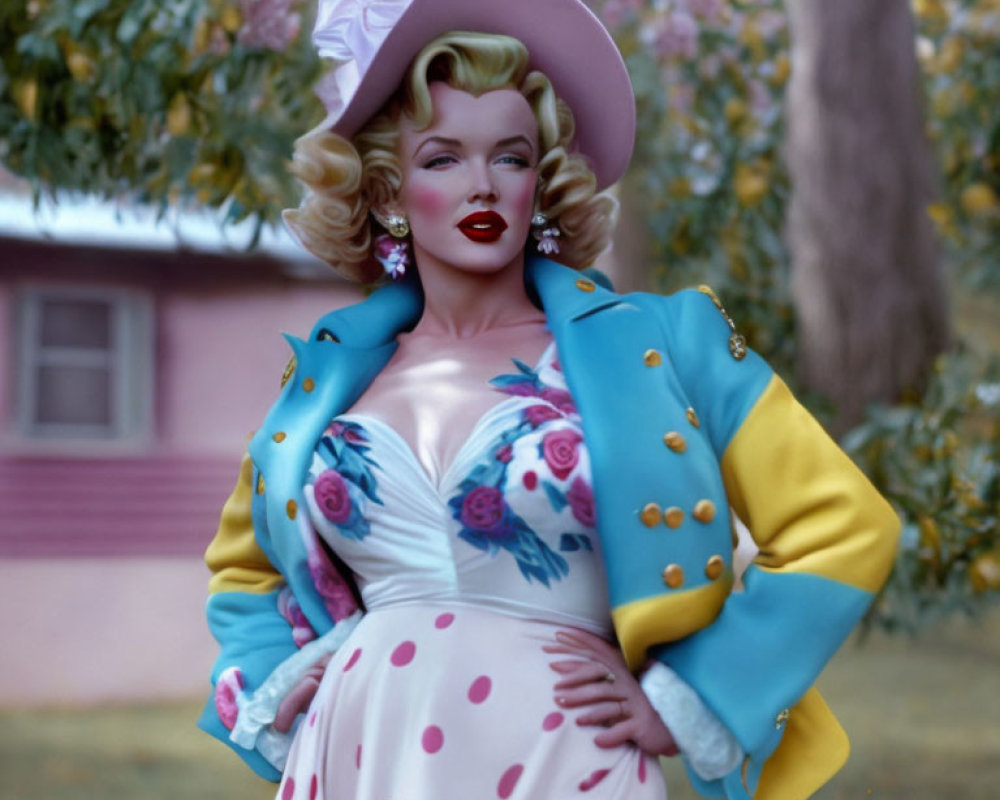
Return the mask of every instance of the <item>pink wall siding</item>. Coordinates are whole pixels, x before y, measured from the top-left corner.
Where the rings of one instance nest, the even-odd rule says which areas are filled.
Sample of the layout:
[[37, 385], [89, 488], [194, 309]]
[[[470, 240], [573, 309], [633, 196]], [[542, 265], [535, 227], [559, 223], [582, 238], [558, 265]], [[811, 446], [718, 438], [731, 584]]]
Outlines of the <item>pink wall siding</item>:
[[158, 438], [163, 448], [186, 453], [240, 453], [248, 433], [256, 428], [278, 393], [282, 374], [292, 352], [280, 334], [285, 331], [301, 337], [307, 336], [315, 320], [327, 311], [353, 301], [359, 296], [352, 289], [338, 284], [284, 289], [253, 289], [239, 292], [169, 293], [159, 300], [160, 321], [158, 421]]

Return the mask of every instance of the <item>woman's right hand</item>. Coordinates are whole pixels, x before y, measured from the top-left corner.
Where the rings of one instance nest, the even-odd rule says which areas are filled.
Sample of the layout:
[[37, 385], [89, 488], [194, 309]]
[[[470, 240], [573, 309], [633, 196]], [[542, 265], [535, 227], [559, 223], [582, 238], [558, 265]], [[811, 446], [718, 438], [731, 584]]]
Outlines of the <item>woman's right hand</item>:
[[306, 711], [316, 693], [332, 654], [327, 654], [312, 665], [281, 701], [277, 709], [273, 723], [274, 730], [285, 733], [289, 731], [297, 715]]

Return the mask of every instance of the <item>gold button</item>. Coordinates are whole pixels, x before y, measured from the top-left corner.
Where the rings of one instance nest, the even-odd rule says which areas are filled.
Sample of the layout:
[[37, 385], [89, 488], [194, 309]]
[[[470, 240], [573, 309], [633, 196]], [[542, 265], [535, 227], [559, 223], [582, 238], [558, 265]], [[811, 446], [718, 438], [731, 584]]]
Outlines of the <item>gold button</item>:
[[686, 450], [686, 441], [682, 435], [674, 430], [664, 435], [663, 439], [666, 446], [676, 453], [684, 453]]
[[295, 500], [291, 498], [286, 505], [286, 511], [288, 516], [290, 520], [295, 520], [297, 513], [298, 508]]
[[581, 278], [576, 280], [576, 288], [584, 292], [590, 293], [594, 291], [596, 287], [594, 282], [585, 278]]
[[705, 572], [706, 576], [711, 580], [715, 580], [721, 576], [725, 567], [724, 559], [718, 555], [714, 555], [707, 561]]
[[732, 539], [732, 545], [734, 549], [738, 548], [739, 544], [739, 537], [737, 532], [735, 528], [731, 529]]
[[679, 588], [683, 585], [684, 579], [683, 569], [677, 564], [671, 564], [663, 570], [663, 581], [668, 587], [674, 589]]
[[704, 499], [699, 501], [695, 506], [693, 513], [694, 518], [700, 522], [705, 523], [710, 523], [714, 518], [716, 512], [714, 502]]
[[644, 354], [643, 358], [645, 366], [654, 367], [659, 366], [662, 362], [662, 355], [658, 350], [652, 349], [648, 349]]
[[265, 491], [265, 483], [262, 474], [258, 474], [256, 489], [257, 495], [263, 495]]
[[279, 443], [283, 442], [287, 437], [285, 432], [278, 432], [272, 436], [274, 442]]
[[696, 428], [700, 428], [700, 421], [696, 412], [693, 407], [689, 407], [686, 412], [687, 418], [690, 424]]
[[307, 393], [311, 393], [315, 388], [315, 382], [313, 378], [308, 377], [303, 380], [302, 386], [303, 390]]
[[790, 711], [786, 708], [781, 711], [775, 718], [775, 723], [776, 729], [780, 729], [783, 724], [787, 723], [790, 716]]
[[684, 518], [684, 514], [683, 510], [677, 507], [670, 507], [664, 511], [664, 520], [667, 526], [673, 529], [680, 527]]
[[656, 526], [660, 520], [660, 507], [655, 503], [648, 503], [640, 513], [640, 518], [644, 525], [651, 528]]

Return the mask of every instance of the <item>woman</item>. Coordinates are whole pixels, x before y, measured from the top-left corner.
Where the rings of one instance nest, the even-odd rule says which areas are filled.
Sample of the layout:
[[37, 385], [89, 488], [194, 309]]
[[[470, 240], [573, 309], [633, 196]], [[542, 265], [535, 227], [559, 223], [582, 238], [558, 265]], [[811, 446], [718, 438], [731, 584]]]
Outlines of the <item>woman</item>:
[[[370, 280], [375, 265], [398, 279], [363, 303], [320, 319], [308, 341], [290, 340], [298, 363], [252, 446], [207, 560], [215, 572], [208, 616], [223, 649], [202, 726], [232, 743], [261, 774], [283, 777], [279, 797], [374, 798], [564, 797], [661, 798], [666, 795], [654, 757], [682, 751], [696, 787], [713, 796], [805, 797], [844, 759], [843, 734], [810, 685], [887, 574], [895, 539], [896, 517], [758, 358], [747, 350], [712, 297], [699, 292], [620, 297], [552, 260], [525, 256], [526, 243], [573, 266], [586, 265], [606, 246], [613, 204], [594, 190], [618, 179], [629, 157], [634, 116], [624, 67], [606, 33], [578, 0], [508, 3], [417, 1], [321, 7], [316, 40], [338, 57], [358, 58], [344, 108], [299, 146], [295, 169], [312, 193], [288, 221], [307, 247], [349, 275]], [[728, 503], [747, 521], [762, 551], [742, 593], [733, 596]], [[342, 573], [352, 576], [366, 612], [363, 618]]]

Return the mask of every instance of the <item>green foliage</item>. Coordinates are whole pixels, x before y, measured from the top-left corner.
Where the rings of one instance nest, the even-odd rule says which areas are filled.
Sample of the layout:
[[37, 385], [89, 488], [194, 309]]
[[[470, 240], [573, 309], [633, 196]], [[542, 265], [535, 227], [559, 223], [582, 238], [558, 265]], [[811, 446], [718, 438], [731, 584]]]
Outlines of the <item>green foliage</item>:
[[319, 76], [320, 64], [296, 15], [287, 15], [280, 35], [261, 36], [258, 19], [244, 19], [239, 5], [191, 0], [34, 0], [28, 3], [0, 3], [0, 157], [12, 171], [32, 181], [37, 194], [66, 190], [151, 204], [165, 212], [169, 205], [204, 206], [219, 210], [225, 223], [254, 218], [258, 224], [277, 221], [281, 209], [296, 202], [297, 189], [286, 168], [294, 138], [321, 118], [321, 104], [308, 89]]
[[972, 286], [1000, 290], [1000, 100], [1000, 3], [995, 0], [912, 0], [919, 27], [918, 51], [925, 78], [929, 132], [942, 172], [942, 198], [928, 210], [948, 248], [950, 258], [962, 279]]
[[923, 625], [956, 610], [973, 616], [981, 612], [987, 600], [997, 600], [1000, 587], [1000, 359], [988, 365], [968, 353], [959, 352], [940, 358], [925, 396], [916, 404], [873, 409], [867, 421], [844, 438], [844, 447], [903, 515], [904, 531], [895, 571], [881, 598], [871, 609], [867, 623], [916, 633]]

